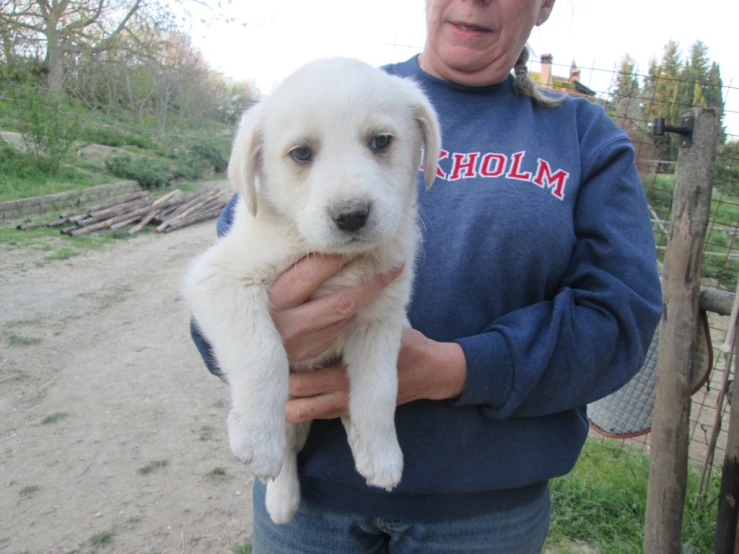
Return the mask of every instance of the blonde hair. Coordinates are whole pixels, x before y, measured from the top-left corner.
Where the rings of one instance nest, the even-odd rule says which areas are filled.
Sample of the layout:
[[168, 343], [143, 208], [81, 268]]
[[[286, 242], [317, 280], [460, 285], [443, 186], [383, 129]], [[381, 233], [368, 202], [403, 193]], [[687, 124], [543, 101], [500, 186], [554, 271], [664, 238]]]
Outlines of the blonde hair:
[[546, 95], [537, 87], [535, 83], [528, 74], [527, 63], [530, 55], [528, 47], [526, 45], [515, 63], [514, 68], [515, 77], [513, 88], [517, 94], [530, 97], [535, 105], [549, 108], [559, 106], [565, 99], [565, 95], [559, 95], [555, 97]]

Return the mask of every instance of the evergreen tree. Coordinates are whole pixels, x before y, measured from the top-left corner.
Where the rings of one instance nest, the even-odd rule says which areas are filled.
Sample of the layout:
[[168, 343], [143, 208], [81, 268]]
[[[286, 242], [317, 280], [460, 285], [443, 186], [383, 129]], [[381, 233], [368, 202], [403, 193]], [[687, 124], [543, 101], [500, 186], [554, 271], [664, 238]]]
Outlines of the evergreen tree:
[[627, 54], [622, 59], [620, 65], [616, 82], [616, 86], [612, 94], [612, 102], [615, 109], [615, 115], [617, 123], [623, 128], [626, 128], [629, 122], [640, 119], [641, 110], [640, 86], [635, 71], [635, 61]]

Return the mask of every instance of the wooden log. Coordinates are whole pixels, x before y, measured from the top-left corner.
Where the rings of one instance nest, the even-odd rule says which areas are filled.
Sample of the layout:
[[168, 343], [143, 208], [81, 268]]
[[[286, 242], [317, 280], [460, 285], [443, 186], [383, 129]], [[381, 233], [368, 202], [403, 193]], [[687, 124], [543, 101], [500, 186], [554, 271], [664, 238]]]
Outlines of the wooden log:
[[179, 208], [179, 206], [175, 206], [169, 208], [165, 210], [161, 210], [159, 214], [156, 216], [155, 221], [157, 221], [160, 223], [164, 221], [168, 215], [172, 213], [177, 209]]
[[213, 198], [204, 204], [199, 208], [199, 211], [208, 211], [217, 207], [223, 208], [227, 204], [227, 200], [221, 197]]
[[122, 203], [142, 198], [150, 195], [149, 191], [141, 191], [122, 197], [124, 198], [119, 197], [115, 199], [93, 206], [89, 207], [77, 212], [60, 216], [60, 217], [70, 219], [88, 214], [93, 211], [98, 211]]
[[192, 213], [193, 209], [202, 205], [210, 199], [218, 195], [218, 190], [213, 188], [206, 191], [190, 199], [167, 215], [162, 221], [165, 222], [178, 218], [184, 214], [188, 213]]
[[166, 233], [191, 225], [208, 219], [212, 219], [218, 217], [222, 210], [222, 207], [205, 212], [199, 212], [192, 215], [188, 218], [182, 219], [166, 227], [162, 232]]
[[217, 195], [219, 191], [216, 189], [212, 189], [212, 194], [204, 195], [195, 202], [190, 203], [190, 206], [182, 211], [178, 215], [173, 215], [164, 220], [162, 224], [157, 227], [157, 231], [162, 231], [168, 226], [180, 221], [199, 210], [199, 208], [210, 200], [212, 196]]
[[644, 539], [644, 554], [676, 554], [681, 552], [681, 527], [686, 495], [691, 381], [691, 363], [698, 324], [701, 263], [710, 208], [712, 182], [719, 132], [719, 120], [716, 108], [695, 108], [682, 114], [694, 117], [692, 146], [680, 149], [674, 189], [669, 237], [663, 265], [663, 283], [664, 309], [660, 327], [660, 339], [658, 348], [657, 381], [651, 431], [650, 466]]
[[85, 225], [102, 221], [110, 217], [120, 215], [134, 211], [143, 207], [152, 205], [154, 199], [147, 197], [148, 198], [138, 199], [131, 202], [119, 204], [103, 210], [91, 213], [88, 218], [77, 222], [82, 225]]
[[124, 213], [96, 223], [79, 228], [70, 232], [70, 236], [76, 236], [96, 231], [107, 228], [122, 221], [125, 221], [135, 216], [141, 217], [149, 212], [151, 208], [147, 205], [131, 212]]
[[141, 219], [141, 215], [139, 214], [114, 224], [110, 226], [110, 230], [116, 230], [131, 224]]
[[50, 221], [41, 222], [23, 223], [16, 226], [16, 230], [28, 230], [43, 227], [57, 227], [65, 224], [69, 222], [69, 220], [65, 218], [66, 219], [61, 219]]
[[175, 189], [167, 194], [155, 200], [152, 204], [152, 206], [158, 206], [165, 203], [172, 201], [184, 195], [180, 189]]
[[147, 224], [156, 217], [156, 216], [161, 210], [156, 209], [152, 210], [146, 215], [141, 219], [141, 221], [129, 230], [129, 234], [132, 235], [138, 232]]
[[206, 200], [218, 194], [219, 190], [216, 188], [212, 188], [197, 194], [189, 199], [170, 214], [167, 217], [164, 221], [168, 219], [177, 217], [194, 206], [202, 204]]

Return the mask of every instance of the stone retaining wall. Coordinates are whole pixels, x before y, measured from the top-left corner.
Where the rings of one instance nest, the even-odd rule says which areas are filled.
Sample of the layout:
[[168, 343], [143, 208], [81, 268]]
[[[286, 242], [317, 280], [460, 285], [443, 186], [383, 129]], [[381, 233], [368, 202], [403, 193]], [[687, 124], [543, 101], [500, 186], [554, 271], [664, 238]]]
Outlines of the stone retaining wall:
[[70, 211], [90, 203], [96, 203], [137, 192], [142, 189], [136, 181], [120, 181], [115, 183], [107, 184], [83, 189], [36, 197], [4, 202], [0, 202], [0, 221], [14, 219], [43, 214], [56, 211]]

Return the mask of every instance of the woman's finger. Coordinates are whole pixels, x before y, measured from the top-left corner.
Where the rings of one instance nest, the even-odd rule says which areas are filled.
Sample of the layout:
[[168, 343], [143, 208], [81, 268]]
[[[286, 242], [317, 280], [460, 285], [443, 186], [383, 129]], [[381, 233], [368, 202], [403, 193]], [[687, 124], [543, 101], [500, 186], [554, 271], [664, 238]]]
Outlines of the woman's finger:
[[347, 288], [330, 295], [306, 302], [289, 310], [282, 312], [276, 312], [273, 316], [277, 327], [284, 340], [289, 341], [304, 334], [322, 329], [353, 316], [374, 298], [394, 279], [402, 272], [402, 266], [388, 272], [375, 275], [368, 281], [357, 287]]
[[311, 254], [301, 259], [294, 265], [282, 273], [272, 284], [269, 292], [271, 305], [274, 312], [278, 312], [298, 306], [304, 303], [322, 283], [335, 274], [345, 265], [346, 260], [343, 256], [335, 255], [325, 255]]
[[[320, 330], [301, 335], [292, 336], [287, 340], [283, 339], [290, 363], [292, 364], [301, 362], [313, 358], [318, 357], [331, 348], [339, 334], [346, 329], [353, 319], [348, 319], [336, 323]], [[281, 331], [282, 337], [286, 335]]]
[[291, 423], [301, 423], [310, 421], [316, 419], [331, 419], [348, 415], [348, 391], [334, 391], [336, 392], [291, 400], [286, 403], [285, 410], [286, 420]]
[[289, 381], [289, 395], [296, 397], [306, 397], [339, 391], [348, 391], [349, 387], [349, 383], [344, 364], [337, 364], [328, 367], [306, 372], [294, 372], [290, 374]]

